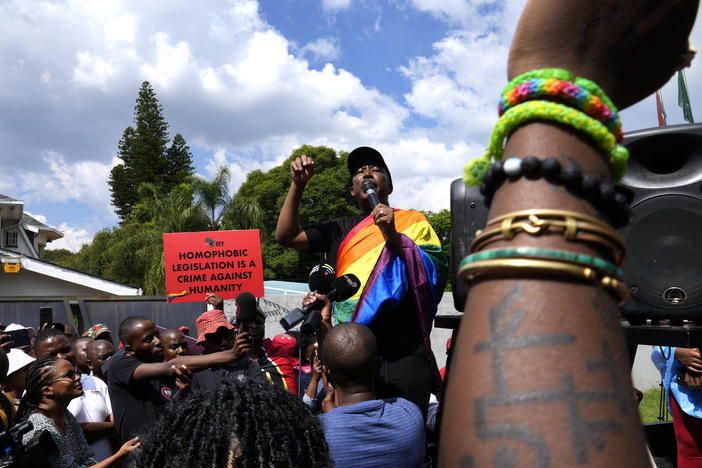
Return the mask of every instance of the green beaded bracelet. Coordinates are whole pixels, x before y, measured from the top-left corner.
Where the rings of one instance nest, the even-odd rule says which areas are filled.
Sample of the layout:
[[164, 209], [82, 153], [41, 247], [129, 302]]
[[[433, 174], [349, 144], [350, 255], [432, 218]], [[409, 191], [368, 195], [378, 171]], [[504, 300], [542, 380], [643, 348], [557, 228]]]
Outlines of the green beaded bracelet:
[[614, 181], [618, 183], [625, 171], [628, 158], [628, 152], [626, 148], [617, 144], [614, 135], [600, 122], [573, 108], [550, 101], [535, 100], [522, 103], [506, 111], [494, 127], [487, 150], [482, 157], [474, 159], [465, 166], [464, 180], [467, 185], [471, 186], [480, 185], [482, 176], [492, 164], [492, 159], [501, 159], [504, 151], [504, 141], [518, 126], [529, 121], [540, 120], [550, 120], [566, 125], [587, 135], [604, 151], [609, 153], [609, 164]]
[[559, 250], [529, 247], [519, 247], [515, 248], [510, 248], [484, 251], [472, 254], [463, 259], [459, 266], [459, 270], [466, 265], [477, 261], [501, 258], [521, 258], [544, 259], [554, 259], [586, 266], [590, 267], [616, 275], [620, 278], [624, 278], [624, 272], [613, 264], [602, 259], [588, 255]]

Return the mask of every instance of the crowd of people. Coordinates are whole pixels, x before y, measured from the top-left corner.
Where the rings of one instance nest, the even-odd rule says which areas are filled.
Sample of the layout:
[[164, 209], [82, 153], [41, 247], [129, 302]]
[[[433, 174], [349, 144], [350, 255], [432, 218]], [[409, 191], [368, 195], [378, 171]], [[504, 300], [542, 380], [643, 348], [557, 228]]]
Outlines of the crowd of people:
[[[99, 323], [80, 336], [71, 332], [74, 327], [57, 324], [41, 327], [28, 347], [15, 347], [10, 334], [0, 334], [0, 380], [4, 386], [0, 415], [6, 429], [25, 419], [33, 425], [21, 438], [27, 444], [46, 431], [56, 445], [55, 467], [112, 466], [119, 461], [125, 466], [305, 466], [423, 466], [425, 462], [425, 422], [419, 407], [403, 397], [380, 398], [375, 386], [380, 377], [377, 339], [371, 329], [359, 323], [345, 323], [331, 327], [332, 303], [323, 296], [308, 294], [303, 303], [320, 302], [325, 326], [321, 335], [282, 334], [265, 339], [265, 314], [255, 302], [237, 301], [238, 314], [232, 324], [225, 315], [223, 298], [212, 294], [207, 301], [212, 308], [197, 317], [197, 354], [193, 354], [181, 329], [160, 331], [151, 319], [134, 315], [123, 320], [115, 340], [110, 329]], [[297, 396], [298, 379], [304, 380], [304, 394]], [[210, 453], [213, 461], [202, 464], [204, 450]], [[246, 314], [241, 311], [253, 304], [254, 312]], [[238, 318], [245, 315], [255, 319], [245, 322]], [[22, 328], [14, 323], [8, 330]], [[297, 357], [302, 349], [303, 363]]]
[[[361, 214], [314, 224], [301, 224], [299, 215], [307, 184], [314, 174], [314, 161], [304, 154], [290, 162], [291, 182], [278, 219], [275, 239], [284, 246], [324, 254], [339, 275], [355, 275], [361, 286], [351, 298], [333, 303], [324, 294], [308, 293], [301, 304], [319, 308], [322, 321], [313, 336], [286, 333], [265, 338], [265, 315], [248, 292], [236, 296], [236, 316], [227, 317], [221, 296], [209, 295], [209, 309], [196, 319], [199, 353], [192, 352], [181, 329], [161, 332], [149, 317], [131, 316], [122, 321], [116, 334], [98, 323], [82, 334], [71, 326], [41, 326], [29, 347], [14, 347], [8, 334], [0, 335], [1, 422], [7, 429], [27, 420], [33, 427], [21, 436], [25, 446], [48, 434], [54, 445], [53, 467], [74, 467], [123, 465], [143, 467], [186, 466], [421, 467], [435, 463], [427, 449], [427, 422], [434, 417], [429, 401], [443, 401], [439, 466], [649, 466], [639, 420], [632, 403], [629, 370], [617, 317], [616, 301], [627, 294], [618, 269], [624, 253], [607, 221], [624, 221], [628, 213], [610, 183], [622, 175], [626, 165], [617, 110], [637, 102], [660, 87], [674, 71], [689, 63], [688, 37], [698, 5], [697, 0], [568, 2], [561, 0], [529, 0], [517, 27], [508, 62], [509, 85], [500, 101], [501, 116], [485, 156], [466, 167], [466, 183], [480, 183], [496, 229], [489, 248], [473, 253], [461, 262], [460, 275], [471, 286], [445, 393], [428, 337], [447, 276], [447, 263], [436, 235], [421, 212], [392, 208], [393, 178], [381, 153], [364, 145], [348, 154], [349, 188]], [[653, 354], [664, 379], [679, 438], [679, 466], [699, 466], [699, 409], [702, 362], [698, 351], [679, 348]], [[600, 106], [585, 106], [573, 90], [597, 97]], [[571, 230], [589, 229], [587, 236], [568, 235]]]

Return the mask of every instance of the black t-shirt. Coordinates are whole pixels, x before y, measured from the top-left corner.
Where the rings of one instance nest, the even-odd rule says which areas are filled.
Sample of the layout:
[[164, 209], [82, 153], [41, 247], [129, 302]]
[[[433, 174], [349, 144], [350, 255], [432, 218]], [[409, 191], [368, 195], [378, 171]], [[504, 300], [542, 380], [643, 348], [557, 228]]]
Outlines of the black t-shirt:
[[221, 383], [226, 379], [234, 379], [242, 383], [249, 381], [256, 383], [260, 385], [268, 384], [265, 374], [257, 362], [248, 358], [242, 358], [214, 368], [206, 369], [193, 375], [191, 387], [192, 390], [204, 390], [210, 392], [214, 392]]
[[[376, 316], [369, 327], [376, 337], [378, 348], [378, 354], [385, 359], [393, 360], [403, 356], [411, 355], [428, 356], [420, 328], [417, 311], [412, 299], [408, 294], [395, 308], [384, 310]], [[347, 217], [335, 218], [322, 223], [302, 226], [306, 234], [311, 252], [326, 252], [328, 261], [335, 266], [339, 247], [341, 243], [350, 231], [368, 215], [361, 214], [353, 217]]]
[[131, 377], [138, 366], [144, 363], [132, 355], [112, 356], [108, 377], [108, 387], [114, 418], [116, 432], [122, 443], [134, 437], [143, 426], [153, 423], [158, 419], [158, 408], [168, 402], [173, 397], [173, 389], [165, 383], [158, 380], [135, 380]]
[[311, 252], [322, 252], [327, 253], [327, 260], [332, 266], [336, 267], [336, 262], [338, 250], [341, 243], [348, 233], [368, 215], [360, 214], [353, 217], [345, 217], [335, 218], [322, 223], [307, 225], [303, 227], [308, 239], [309, 246]]

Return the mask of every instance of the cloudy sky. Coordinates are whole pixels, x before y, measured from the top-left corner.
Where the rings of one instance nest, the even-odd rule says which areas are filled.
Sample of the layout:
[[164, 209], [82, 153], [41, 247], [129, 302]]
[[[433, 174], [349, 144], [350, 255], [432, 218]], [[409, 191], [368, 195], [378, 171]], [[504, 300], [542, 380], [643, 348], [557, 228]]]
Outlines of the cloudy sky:
[[[326, 145], [348, 151], [359, 145], [373, 145], [383, 153], [393, 173], [396, 188], [390, 202], [396, 206], [436, 210], [449, 207], [449, 183], [461, 175], [463, 163], [481, 154], [496, 116], [496, 100], [505, 82], [507, 50], [525, 0], [238, 0], [162, 1], [100, 0], [3, 0], [0, 7], [0, 194], [24, 200], [26, 211], [63, 231], [66, 236], [49, 247], [76, 250], [100, 229], [117, 224], [106, 183], [123, 129], [132, 123], [135, 100], [142, 80], [152, 82], [172, 133], [181, 132], [192, 148], [197, 173], [208, 179], [220, 164], [231, 167], [233, 193], [252, 169], [270, 170], [301, 144]], [[654, 99], [650, 98], [622, 114], [626, 131], [657, 125]], [[686, 72], [695, 116], [702, 120], [702, 57]], [[662, 90], [670, 124], [684, 123], [678, 104], [675, 79]], [[702, 28], [696, 27], [690, 43], [702, 48]]]

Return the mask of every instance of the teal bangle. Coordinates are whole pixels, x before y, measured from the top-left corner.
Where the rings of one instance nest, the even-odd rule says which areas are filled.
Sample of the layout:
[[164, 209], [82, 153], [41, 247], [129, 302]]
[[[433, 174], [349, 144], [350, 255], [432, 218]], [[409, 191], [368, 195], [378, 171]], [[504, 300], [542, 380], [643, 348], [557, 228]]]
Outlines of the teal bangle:
[[616, 275], [620, 278], [624, 278], [624, 272], [613, 264], [602, 259], [588, 255], [559, 250], [530, 247], [518, 247], [516, 248], [510, 248], [484, 251], [472, 254], [463, 259], [459, 266], [459, 270], [466, 265], [477, 261], [501, 258], [521, 258], [544, 259], [553, 259], [575, 264], [584, 265], [590, 267]]

